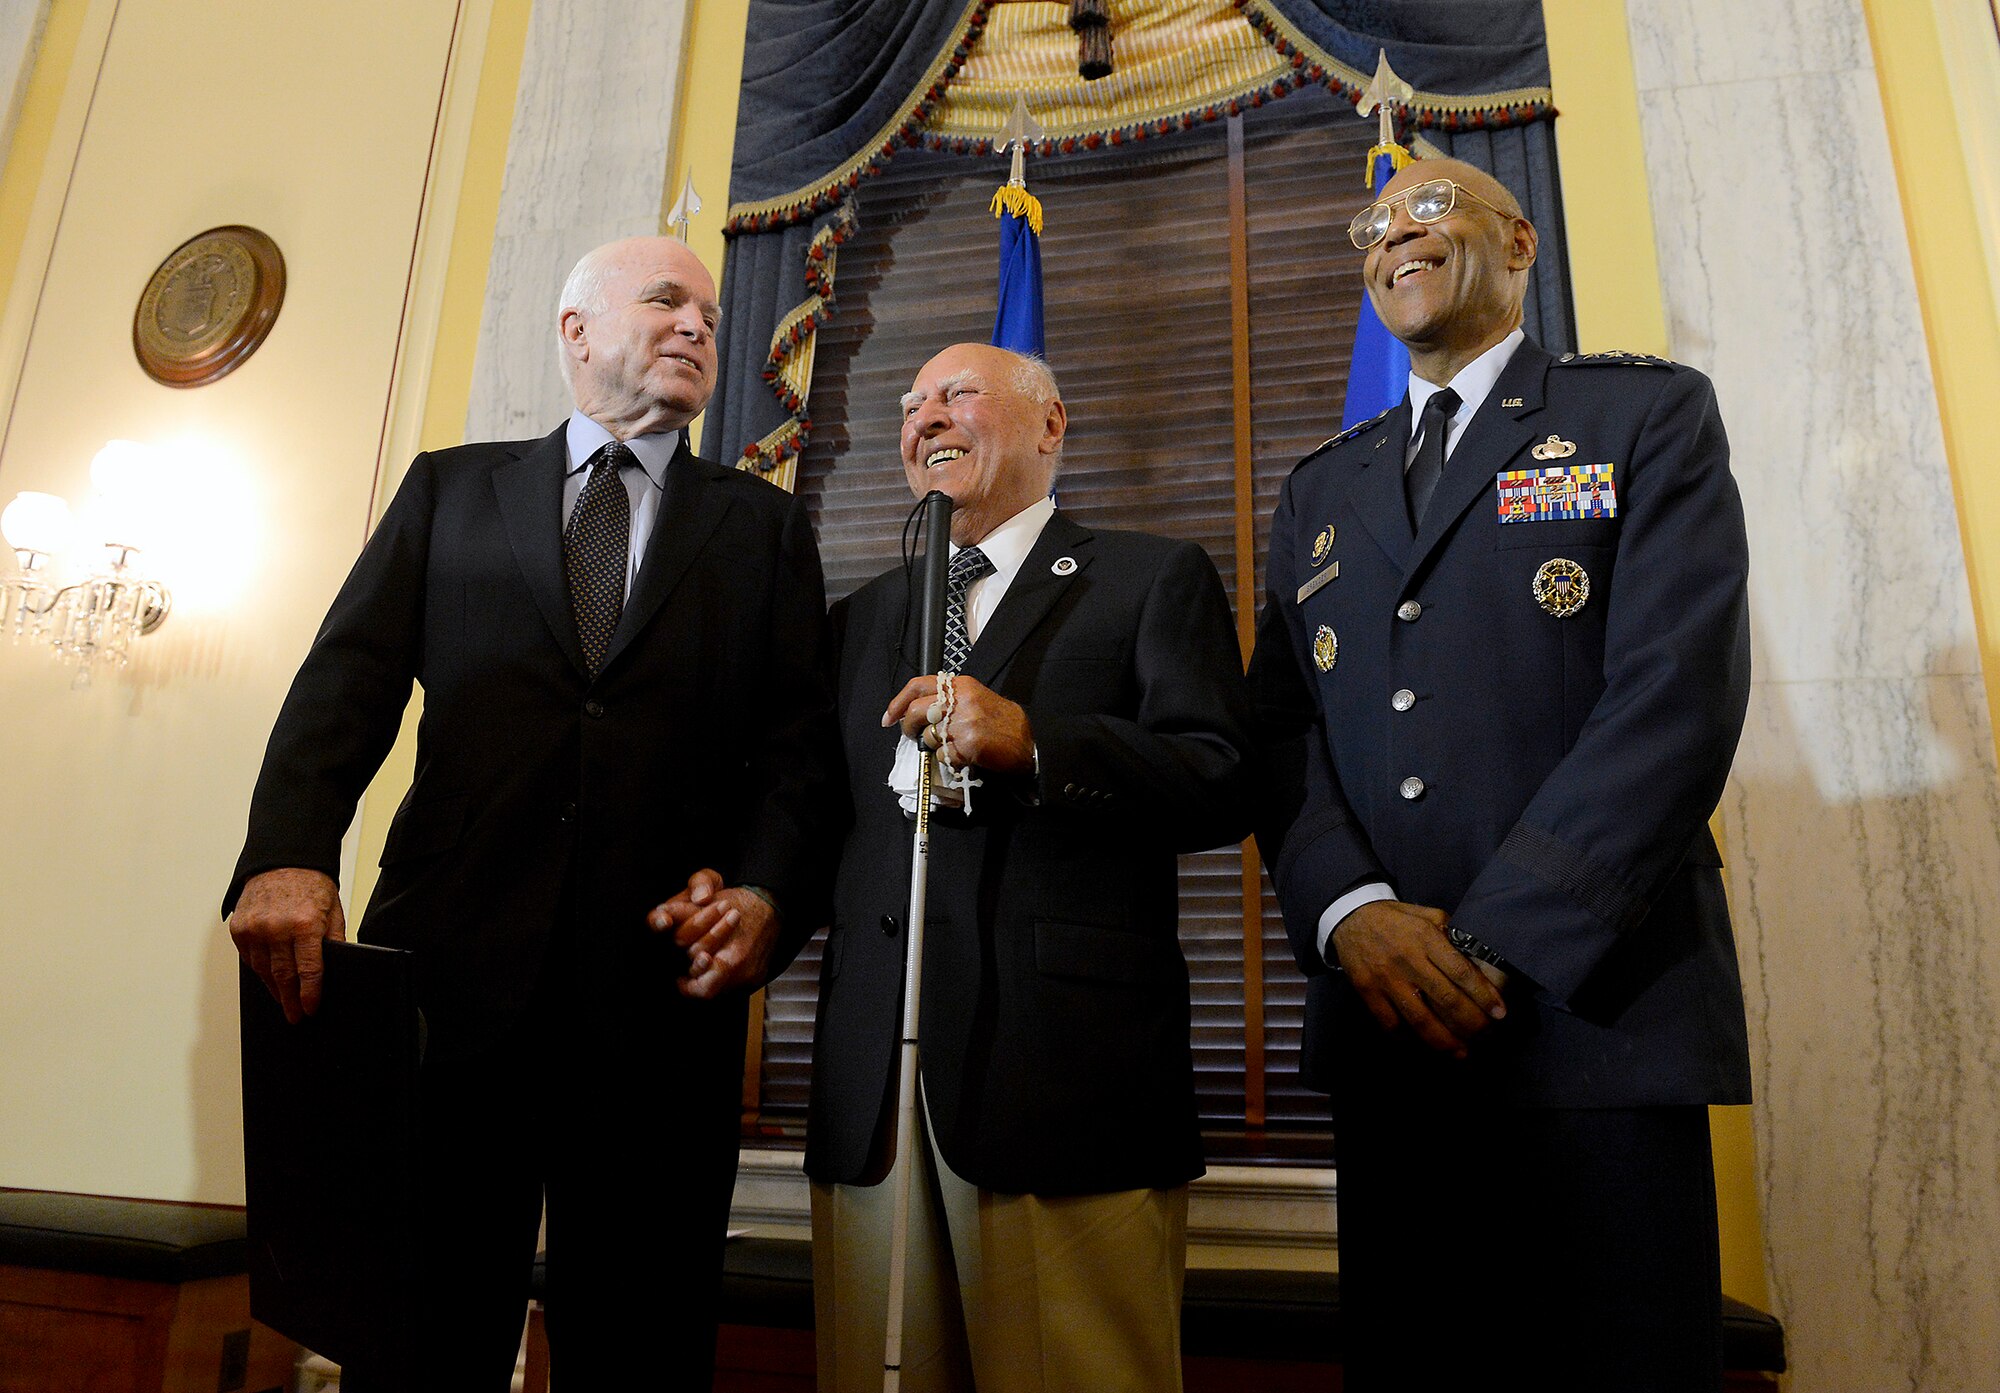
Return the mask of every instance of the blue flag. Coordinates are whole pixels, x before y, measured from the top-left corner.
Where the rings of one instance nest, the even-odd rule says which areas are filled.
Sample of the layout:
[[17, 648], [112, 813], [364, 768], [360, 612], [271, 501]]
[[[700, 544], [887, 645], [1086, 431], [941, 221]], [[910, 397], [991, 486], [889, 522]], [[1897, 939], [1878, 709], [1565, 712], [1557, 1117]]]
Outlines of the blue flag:
[[[1372, 418], [1391, 408], [1407, 394], [1410, 362], [1406, 348], [1383, 327], [1364, 289], [1357, 321], [1342, 419], [1342, 430]], [[1372, 186], [1378, 195], [1395, 170], [1390, 154], [1381, 154], [1374, 157]]]
[[1004, 188], [994, 197], [993, 210], [1000, 219], [998, 294], [991, 344], [1024, 354], [1045, 356], [1042, 270], [1039, 245], [1042, 218], [1040, 203], [1018, 186]]

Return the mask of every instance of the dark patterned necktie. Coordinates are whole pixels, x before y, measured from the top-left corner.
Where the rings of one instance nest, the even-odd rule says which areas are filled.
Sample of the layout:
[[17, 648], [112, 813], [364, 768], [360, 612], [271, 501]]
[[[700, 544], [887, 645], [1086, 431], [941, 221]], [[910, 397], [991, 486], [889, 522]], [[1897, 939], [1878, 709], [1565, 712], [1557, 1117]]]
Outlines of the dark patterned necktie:
[[962, 548], [951, 560], [948, 572], [944, 639], [943, 672], [955, 673], [961, 670], [968, 656], [971, 644], [968, 635], [965, 603], [968, 590], [976, 580], [995, 569], [989, 558], [976, 546]]
[[1431, 394], [1422, 412], [1419, 425], [1420, 438], [1417, 450], [1405, 475], [1405, 494], [1413, 530], [1420, 530], [1425, 510], [1440, 479], [1445, 460], [1445, 443], [1451, 417], [1461, 404], [1461, 397], [1449, 387]]
[[597, 451], [588, 463], [589, 475], [575, 503], [564, 539], [564, 564], [578, 636], [591, 676], [597, 675], [622, 609], [629, 561], [630, 501], [620, 473], [624, 465], [637, 463], [629, 447], [614, 440]]

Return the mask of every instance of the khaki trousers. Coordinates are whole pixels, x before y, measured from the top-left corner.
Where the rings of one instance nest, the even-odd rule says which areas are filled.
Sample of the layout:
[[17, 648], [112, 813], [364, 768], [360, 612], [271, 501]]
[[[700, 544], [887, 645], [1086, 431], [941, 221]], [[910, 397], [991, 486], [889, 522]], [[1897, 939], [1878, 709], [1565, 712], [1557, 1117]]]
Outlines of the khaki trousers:
[[[906, 1285], [901, 1388], [910, 1393], [1178, 1393], [1181, 1388], [1180, 1314], [1186, 1247], [1187, 1187], [1064, 1197], [1003, 1194], [978, 1189], [952, 1173], [935, 1151], [926, 1129], [918, 1149]], [[818, 1387], [821, 1393], [871, 1393], [882, 1388], [890, 1232], [894, 1195], [893, 1177], [876, 1186], [811, 1185]]]

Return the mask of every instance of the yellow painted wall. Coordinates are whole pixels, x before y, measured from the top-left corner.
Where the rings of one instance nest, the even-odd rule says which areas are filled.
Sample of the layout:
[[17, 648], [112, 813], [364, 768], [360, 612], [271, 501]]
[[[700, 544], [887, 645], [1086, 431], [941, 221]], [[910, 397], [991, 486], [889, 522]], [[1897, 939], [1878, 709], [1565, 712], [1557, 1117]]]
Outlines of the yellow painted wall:
[[[1559, 113], [1558, 150], [1580, 350], [1620, 349], [1666, 356], [1668, 343], [1625, 5], [1593, 0], [1543, 0], [1554, 97]], [[1753, 1131], [1748, 1107], [1710, 1109], [1724, 1290], [1761, 1309], [1769, 1309]]]
[[[462, 443], [517, 88], [532, 6], [530, 0], [496, 0], [492, 7], [452, 237], [442, 307], [431, 359], [419, 446], [426, 451]], [[379, 875], [379, 859], [395, 811], [414, 776], [416, 724], [422, 707], [420, 694], [413, 699], [397, 741], [362, 800], [348, 908], [350, 921], [358, 923]], [[409, 461], [385, 459], [383, 487], [377, 491], [377, 516], [387, 504]]]
[[1988, 701], [1996, 732], [2000, 732], [2000, 475], [1993, 444], [1994, 401], [2000, 394], [2000, 164], [2000, 61], [1989, 0], [1867, 0], [1864, 5], [1908, 235], [1946, 451], [1952, 476]]
[[0, 304], [4, 304], [12, 286], [37, 188], [39, 184], [89, 0], [53, 0], [30, 82], [0, 180]]
[[[196, 440], [216, 469], [209, 515], [234, 520], [207, 543], [219, 569], [175, 568], [176, 612], [129, 672], [71, 692], [66, 672], [31, 650], [0, 648], [0, 752], [9, 816], [0, 844], [0, 1184], [177, 1198], [241, 1200], [234, 959], [215, 908], [241, 839], [247, 797], [277, 706], [366, 527], [429, 149], [457, 8], [452, 0], [345, 0], [335, 7], [224, 0], [59, 0], [0, 200], [10, 310], [34, 309], [0, 467], [0, 498], [30, 487], [81, 497], [91, 456], [107, 437]], [[129, 344], [132, 310], [155, 264], [191, 233], [240, 221], [271, 233], [287, 256], [289, 293], [269, 342], [230, 378], [190, 392], [159, 387], [141, 374]], [[61, 212], [49, 258], [21, 257], [22, 228]], [[88, 111], [80, 136], [62, 136], [64, 114]]]
[[[670, 205], [691, 172], [705, 209], [689, 226], [688, 244], [720, 278], [725, 248], [721, 229], [726, 219], [729, 168], [733, 150], [749, 0], [697, 0], [691, 22], [686, 73], [681, 91], [679, 131], [662, 210]], [[694, 424], [691, 438], [696, 450], [700, 448], [705, 417]]]

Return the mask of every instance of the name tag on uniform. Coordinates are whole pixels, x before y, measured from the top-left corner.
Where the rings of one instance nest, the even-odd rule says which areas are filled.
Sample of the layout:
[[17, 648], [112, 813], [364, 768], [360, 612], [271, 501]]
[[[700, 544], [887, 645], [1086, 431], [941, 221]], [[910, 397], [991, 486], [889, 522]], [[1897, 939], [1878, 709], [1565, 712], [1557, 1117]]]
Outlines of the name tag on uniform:
[[1497, 475], [1498, 517], [1501, 524], [1617, 517], [1617, 500], [1614, 463], [1562, 466], [1501, 472]]
[[1313, 594], [1327, 583], [1339, 575], [1339, 563], [1335, 561], [1328, 564], [1326, 569], [1300, 587], [1297, 592], [1295, 603], [1302, 604]]

